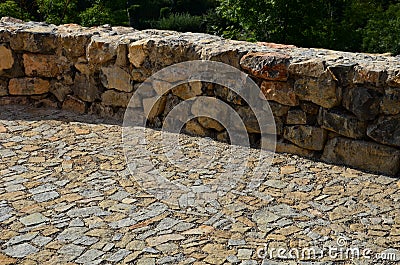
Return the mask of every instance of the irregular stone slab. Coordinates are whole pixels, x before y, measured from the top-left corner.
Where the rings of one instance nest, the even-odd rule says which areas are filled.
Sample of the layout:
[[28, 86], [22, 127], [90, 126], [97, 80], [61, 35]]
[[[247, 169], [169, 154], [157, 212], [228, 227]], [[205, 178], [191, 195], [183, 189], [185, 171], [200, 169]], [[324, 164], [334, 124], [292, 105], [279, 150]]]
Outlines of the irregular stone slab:
[[5, 245], [14, 245], [22, 242], [29, 241], [36, 237], [38, 234], [38, 232], [33, 232], [35, 233], [30, 233], [24, 234], [17, 236], [11, 238]]
[[379, 94], [375, 90], [364, 88], [360, 88], [350, 88], [344, 93], [343, 98], [343, 106], [348, 110], [355, 114], [358, 119], [364, 121], [373, 120], [379, 113], [379, 107], [381, 100]]
[[72, 218], [79, 217], [98, 216], [104, 216], [110, 214], [107, 212], [102, 210], [100, 207], [96, 206], [89, 206], [91, 207], [78, 208], [72, 209], [67, 212], [67, 215]]
[[315, 153], [314, 151], [302, 148], [296, 145], [279, 141], [277, 143], [276, 141], [276, 146], [275, 151], [278, 153], [287, 153], [294, 154], [306, 157], [314, 157]]
[[72, 88], [73, 91], [75, 96], [76, 96], [82, 100], [88, 102], [94, 102], [95, 100], [100, 98], [100, 93], [102, 92], [99, 85], [96, 82], [93, 76], [88, 76], [84, 74], [78, 74], [80, 73], [76, 74], [74, 82]]
[[0, 64], [0, 71], [6, 70], [12, 68], [14, 64], [14, 60], [12, 52], [12, 50], [8, 48], [8, 47], [4, 45], [0, 45], [0, 59], [1, 57]]
[[304, 148], [311, 150], [323, 150], [324, 146], [326, 140], [327, 134], [326, 130], [317, 127], [301, 125], [296, 125], [298, 126], [293, 126], [285, 127], [284, 132], [284, 138], [297, 145]]
[[386, 74], [385, 76], [386, 70], [382, 67], [380, 70], [378, 66], [377, 66], [373, 64], [370, 65], [366, 65], [362, 66], [357, 64], [354, 68], [354, 73], [353, 80], [352, 80], [354, 84], [363, 84], [368, 83], [372, 84], [376, 86], [379, 86], [385, 82]]
[[102, 70], [103, 75], [102, 82], [103, 84], [106, 88], [115, 89], [119, 91], [126, 92], [132, 92], [133, 90], [133, 86], [130, 75], [126, 70], [116, 66], [112, 66], [108, 67], [103, 67]]
[[369, 126], [367, 131], [367, 135], [374, 140], [379, 143], [400, 147], [400, 114], [395, 116], [381, 117], [373, 124]]
[[291, 125], [303, 125], [307, 124], [307, 114], [303, 111], [300, 109], [294, 109], [289, 111], [287, 116], [286, 119], [286, 124]]
[[28, 243], [22, 243], [24, 244], [15, 245], [8, 247], [3, 252], [9, 256], [16, 258], [22, 258], [27, 256], [33, 253], [35, 253], [39, 251], [36, 247], [33, 246]]
[[394, 175], [400, 171], [400, 153], [397, 149], [375, 143], [357, 140], [353, 140], [341, 137], [337, 137], [329, 140], [326, 145], [321, 159], [328, 162], [348, 165], [373, 171], [387, 174]]
[[47, 54], [54, 53], [58, 45], [57, 41], [57, 37], [54, 33], [55, 29], [54, 24], [53, 26], [49, 26], [35, 25], [35, 26], [15, 32], [11, 34], [10, 43], [11, 48], [15, 51], [26, 51], [34, 53], [43, 53]]
[[253, 76], [261, 78], [266, 80], [281, 81], [286, 81], [288, 78], [288, 70], [287, 70], [291, 56], [282, 53], [278, 53], [270, 52], [272, 53], [260, 52], [256, 52], [254, 53], [249, 53], [242, 57], [240, 64], [241, 68]]
[[21, 218], [20, 221], [22, 223], [27, 226], [40, 224], [49, 220], [49, 219], [40, 213], [34, 213], [27, 216]]
[[287, 82], [281, 82], [263, 81], [261, 85], [261, 90], [267, 100], [272, 100], [284, 105], [291, 106], [295, 106], [299, 105], [299, 100], [294, 90], [294, 86]]
[[69, 245], [65, 245], [58, 250], [57, 253], [62, 254], [67, 261], [71, 261], [80, 256], [85, 249], [85, 247], [80, 246], [73, 244], [67, 244]]
[[23, 55], [23, 61], [26, 75], [29, 76], [53, 77], [55, 77], [61, 73], [63, 69], [63, 64], [67, 64], [67, 61], [63, 62], [63, 59], [66, 60], [66, 58], [53, 55], [32, 54], [28, 53]]
[[60, 241], [73, 241], [84, 236], [84, 233], [89, 229], [85, 227], [72, 227], [66, 229], [56, 237]]
[[119, 92], [111, 90], [108, 90], [104, 92], [101, 97], [102, 99], [102, 103], [107, 106], [122, 107], [127, 107], [131, 98], [133, 94], [134, 93], [129, 93]]
[[384, 114], [391, 115], [395, 115], [400, 113], [400, 88], [396, 88], [388, 87], [389, 88], [385, 88], [385, 94], [380, 104], [380, 108], [382, 113]]
[[185, 100], [198, 96], [202, 94], [202, 83], [200, 82], [189, 82], [191, 83], [187, 83], [177, 86], [172, 89], [172, 94], [177, 96], [182, 99]]
[[110, 262], [118, 262], [120, 261], [131, 253], [131, 251], [125, 249], [121, 249], [119, 250], [108, 257], [107, 257], [104, 259]]
[[104, 252], [96, 249], [91, 249], [87, 251], [77, 259], [74, 261], [77, 263], [81, 263], [86, 264], [92, 261], [93, 261], [104, 254]]
[[49, 92], [50, 86], [50, 82], [46, 80], [39, 78], [18, 78], [16, 79], [11, 79], [9, 83], [9, 93], [12, 95], [37, 95], [44, 94], [48, 92]]
[[166, 234], [168, 235], [163, 235], [156, 237], [151, 237], [145, 240], [149, 246], [155, 246], [171, 241], [177, 241], [185, 239], [185, 237], [179, 234]]
[[310, 101], [316, 104], [325, 108], [331, 108], [340, 104], [341, 100], [341, 89], [337, 87], [336, 81], [334, 80], [332, 76], [329, 72], [325, 72], [318, 78], [308, 77], [296, 79], [294, 86], [294, 90], [299, 99], [302, 100]]
[[82, 114], [86, 112], [86, 103], [83, 101], [73, 96], [69, 95], [68, 95], [63, 103], [62, 108], [62, 109], [66, 110], [71, 111]]
[[333, 131], [344, 136], [355, 139], [359, 139], [363, 138], [366, 134], [367, 125], [366, 122], [361, 121], [351, 114], [347, 114], [337, 110], [331, 109], [323, 109], [320, 114], [319, 119], [319, 124], [321, 124], [321, 127], [331, 131]]
[[325, 72], [325, 61], [320, 59], [311, 59], [309, 60], [295, 63], [291, 63], [288, 68], [289, 73], [292, 75], [298, 75], [303, 76], [314, 77], [316, 78], [322, 76]]

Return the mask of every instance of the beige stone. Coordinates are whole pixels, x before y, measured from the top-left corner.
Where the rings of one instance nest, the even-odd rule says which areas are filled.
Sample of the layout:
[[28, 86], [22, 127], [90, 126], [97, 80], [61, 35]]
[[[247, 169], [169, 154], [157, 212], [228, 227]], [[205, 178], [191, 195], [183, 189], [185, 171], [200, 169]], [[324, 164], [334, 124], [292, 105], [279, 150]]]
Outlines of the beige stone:
[[168, 235], [163, 235], [146, 239], [147, 244], [150, 246], [155, 246], [171, 241], [177, 241], [185, 239], [185, 237], [179, 234], [166, 234]]
[[43, 94], [49, 92], [50, 86], [50, 82], [46, 80], [38, 78], [20, 78], [16, 79], [11, 79], [9, 83], [9, 93], [12, 95], [36, 95]]
[[206, 117], [198, 117], [198, 121], [202, 127], [209, 129], [214, 129], [220, 132], [224, 130], [224, 126], [223, 126], [217, 121], [213, 119]]
[[194, 119], [193, 119], [189, 121], [188, 121], [185, 126], [185, 131], [190, 134], [197, 136], [201, 136], [203, 137], [208, 135], [209, 134], [208, 130], [204, 128]]
[[284, 105], [293, 106], [295, 106], [299, 105], [299, 100], [294, 90], [293, 86], [286, 82], [281, 82], [263, 81], [261, 85], [261, 90], [267, 100], [272, 100]]
[[27, 53], [23, 55], [23, 60], [24, 64], [25, 72], [27, 76], [34, 76], [51, 77], [55, 77], [61, 73], [64, 62], [63, 58], [51, 55], [35, 54]]
[[190, 82], [192, 83], [187, 83], [177, 86], [172, 89], [172, 93], [180, 98], [185, 100], [198, 96], [202, 94], [202, 83], [200, 82]]
[[103, 67], [102, 70], [102, 74], [103, 72], [105, 79], [104, 77], [102, 81], [103, 85], [107, 88], [114, 89], [124, 92], [132, 92], [133, 90], [133, 86], [129, 72], [117, 66], [114, 67], [112, 66], [108, 67]]
[[63, 101], [62, 109], [71, 111], [79, 113], [85, 113], [86, 111], [86, 103], [81, 100], [77, 98], [70, 95], [69, 94], [64, 102]]
[[14, 64], [14, 60], [12, 52], [9, 48], [4, 45], [0, 45], [0, 71], [10, 69], [12, 68]]
[[321, 159], [328, 162], [348, 165], [377, 172], [394, 175], [400, 171], [400, 151], [394, 148], [370, 142], [348, 139], [338, 137], [340, 138], [334, 138], [329, 140], [326, 145]]
[[134, 42], [129, 45], [129, 52], [128, 56], [129, 60], [133, 65], [133, 66], [137, 68], [141, 67], [145, 60], [148, 55], [145, 49], [144, 45], [147, 44], [148, 40], [141, 40]]
[[289, 71], [291, 75], [305, 76], [310, 77], [314, 77], [316, 78], [321, 76], [325, 71], [325, 63], [323, 60], [319, 59], [311, 59], [306, 61], [295, 63], [293, 63], [289, 65], [288, 70]]
[[116, 92], [118, 91], [108, 90], [102, 94], [102, 103], [107, 106], [123, 107], [127, 107], [131, 98], [133, 94], [132, 93]]
[[166, 104], [167, 98], [164, 96], [159, 98], [160, 97], [149, 98], [143, 99], [143, 104], [144, 112], [147, 116], [148, 119], [151, 120], [158, 116], [159, 115], [164, 112]]

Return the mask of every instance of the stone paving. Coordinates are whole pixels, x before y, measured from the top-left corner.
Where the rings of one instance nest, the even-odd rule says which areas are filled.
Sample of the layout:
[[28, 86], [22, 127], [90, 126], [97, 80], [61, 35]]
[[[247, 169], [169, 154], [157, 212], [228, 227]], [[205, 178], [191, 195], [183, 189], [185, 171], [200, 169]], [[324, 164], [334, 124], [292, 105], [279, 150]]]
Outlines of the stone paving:
[[[267, 177], [252, 190], [245, 189], [246, 183], [238, 182], [234, 189], [219, 198], [217, 202], [201, 207], [180, 208], [163, 203], [144, 191], [135, 181], [128, 171], [122, 149], [121, 125], [91, 116], [77, 115], [57, 110], [10, 106], [0, 106], [0, 264], [213, 264], [397, 264], [400, 260], [400, 180], [314, 161], [287, 154], [277, 154]], [[335, 248], [358, 248], [361, 252], [358, 257], [351, 259], [347, 256], [324, 253], [317, 257], [302, 257], [298, 256], [283, 258], [276, 250], [281, 248], [287, 250], [310, 248], [320, 251]], [[182, 178], [194, 179], [201, 178], [209, 172], [196, 172], [189, 175], [181, 174]], [[196, 138], [181, 135], [185, 140], [194, 143]]]

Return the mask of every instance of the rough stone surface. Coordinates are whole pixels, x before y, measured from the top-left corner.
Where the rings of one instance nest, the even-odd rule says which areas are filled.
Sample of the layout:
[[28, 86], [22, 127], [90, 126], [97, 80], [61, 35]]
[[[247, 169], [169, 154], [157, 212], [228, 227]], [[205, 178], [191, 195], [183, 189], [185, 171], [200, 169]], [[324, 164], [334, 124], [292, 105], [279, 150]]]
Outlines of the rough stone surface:
[[103, 81], [103, 85], [107, 88], [111, 89], [115, 89], [124, 92], [132, 92], [133, 88], [133, 86], [131, 82], [131, 78], [129, 72], [119, 67], [102, 67], [102, 72], [104, 75]]
[[379, 107], [380, 103], [380, 99], [378, 94], [375, 90], [364, 88], [352, 88], [345, 92], [343, 99], [343, 104], [345, 108], [355, 114], [357, 118], [363, 121], [373, 120], [378, 114], [380, 112]]
[[301, 147], [311, 150], [322, 150], [324, 147], [327, 135], [326, 130], [316, 127], [299, 125], [297, 126], [293, 126], [285, 127], [284, 138]]
[[364, 138], [366, 134], [367, 123], [359, 120], [353, 115], [344, 113], [336, 110], [323, 109], [320, 114], [319, 121], [322, 128], [335, 132], [339, 134], [350, 138], [359, 139]]
[[36, 95], [43, 94], [49, 92], [50, 86], [50, 82], [46, 80], [38, 78], [20, 78], [16, 79], [11, 79], [9, 83], [9, 93], [12, 95]]
[[373, 139], [377, 142], [397, 147], [400, 147], [400, 114], [395, 116], [383, 117], [378, 119], [375, 123], [368, 126], [367, 135]]
[[294, 90], [293, 85], [292, 87], [289, 83], [283, 82], [279, 82], [263, 81], [261, 85], [261, 90], [265, 96], [266, 99], [275, 101], [281, 104], [291, 106], [295, 106], [299, 105], [299, 100]]
[[67, 62], [63, 62], [63, 58], [53, 55], [48, 55], [34, 54], [28, 53], [23, 55], [23, 60], [24, 64], [25, 72], [27, 76], [34, 76], [51, 77], [55, 77], [61, 73], [63, 69], [62, 68], [65, 63]]
[[362, 141], [352, 140], [344, 138], [333, 138], [327, 142], [322, 158], [325, 161], [342, 164], [343, 163], [356, 167], [365, 168], [372, 171], [393, 175], [399, 172], [400, 166], [400, 154], [397, 149], [374, 143]]
[[240, 64], [241, 68], [252, 75], [256, 77], [262, 78], [266, 80], [279, 81], [286, 81], [288, 77], [288, 73], [287, 69], [289, 64], [290, 56], [282, 53], [264, 53], [261, 52], [257, 53], [249, 53], [242, 57]]
[[4, 45], [0, 45], [0, 59], [1, 57], [0, 64], [0, 71], [10, 69], [12, 68], [14, 64], [14, 60], [12, 52], [8, 47]]

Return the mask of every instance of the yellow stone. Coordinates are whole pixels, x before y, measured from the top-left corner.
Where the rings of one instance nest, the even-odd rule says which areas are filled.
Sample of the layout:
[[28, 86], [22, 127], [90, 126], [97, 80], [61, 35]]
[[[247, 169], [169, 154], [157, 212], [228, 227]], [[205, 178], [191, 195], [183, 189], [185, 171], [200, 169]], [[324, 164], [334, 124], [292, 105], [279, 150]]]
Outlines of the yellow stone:
[[284, 166], [282, 167], [281, 168], [281, 174], [292, 174], [298, 172], [298, 169], [294, 166]]

